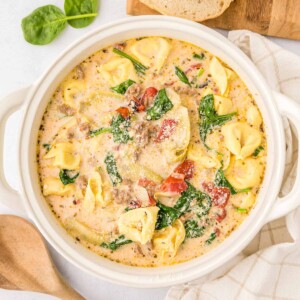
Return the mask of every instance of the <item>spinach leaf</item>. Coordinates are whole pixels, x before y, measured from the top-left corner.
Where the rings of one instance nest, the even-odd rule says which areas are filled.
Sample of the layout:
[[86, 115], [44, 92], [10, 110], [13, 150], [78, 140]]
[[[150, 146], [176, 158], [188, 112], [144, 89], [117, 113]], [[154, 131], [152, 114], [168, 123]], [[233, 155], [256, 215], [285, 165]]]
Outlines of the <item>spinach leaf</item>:
[[[202, 206], [202, 202], [208, 199], [210, 204], [208, 210], [210, 209], [211, 205], [210, 197], [206, 194], [198, 190], [192, 185], [187, 181], [188, 188], [183, 192], [182, 192], [180, 197], [177, 201], [174, 207], [169, 207], [162, 204], [158, 202], [157, 206], [160, 208], [156, 225], [157, 230], [161, 229], [170, 225], [177, 219], [182, 215], [188, 211], [191, 203], [195, 198], [198, 204]], [[203, 204], [204, 208], [206, 204]]]
[[217, 112], [215, 111], [214, 104], [214, 98], [213, 94], [208, 94], [201, 99], [201, 102], [199, 107], [199, 111], [200, 123], [199, 128], [201, 140], [205, 143], [206, 138], [209, 133], [217, 126], [221, 126], [232, 119], [233, 116], [236, 115], [236, 112], [231, 113], [223, 115], [217, 115]]
[[108, 153], [104, 161], [106, 165], [106, 169], [112, 182], [113, 186], [116, 186], [117, 184], [122, 182], [122, 178], [118, 171], [115, 159], [111, 153]]
[[203, 235], [205, 228], [204, 226], [199, 226], [197, 222], [198, 221], [192, 220], [187, 220], [184, 224], [185, 229], [186, 233], [186, 237], [189, 238], [197, 238]]
[[62, 185], [67, 185], [75, 182], [75, 180], [79, 175], [79, 173], [78, 173], [72, 177], [68, 175], [69, 170], [63, 169], [59, 171], [59, 177], [61, 181], [64, 184]]
[[116, 250], [123, 245], [125, 245], [133, 242], [132, 241], [127, 239], [126, 239], [124, 235], [122, 235], [113, 241], [109, 243], [107, 243], [103, 242], [100, 246], [104, 248], [110, 249], [110, 250], [114, 251]]
[[51, 144], [43, 144], [43, 147], [48, 151], [50, 151], [52, 147]]
[[181, 214], [177, 209], [170, 207], [167, 206], [159, 202], [158, 201], [157, 205], [160, 209], [158, 213], [158, 215], [155, 229], [158, 230], [167, 227], [172, 224], [175, 220], [179, 218]]
[[208, 245], [210, 245], [217, 236], [216, 232], [214, 232], [210, 234], [210, 237], [204, 242]]
[[138, 73], [145, 74], [145, 72], [148, 68], [132, 57], [124, 52], [116, 48], [113, 48], [113, 52], [123, 57], [128, 59], [133, 63], [134, 67]]
[[256, 157], [257, 157], [262, 150], [264, 150], [264, 147], [260, 146], [258, 147], [257, 147], [253, 153], [253, 156]]
[[128, 129], [130, 125], [130, 120], [128, 119], [123, 118], [121, 114], [116, 115], [118, 116], [113, 117], [111, 127], [111, 131], [113, 135], [113, 138], [114, 142], [125, 143], [132, 139], [129, 134]]
[[211, 199], [207, 194], [200, 192], [201, 194], [201, 198], [199, 199], [197, 199], [197, 204], [192, 207], [189, 211], [195, 212], [194, 213], [198, 216], [196, 217], [200, 218], [205, 215], [207, 215], [212, 205], [212, 203]]
[[21, 24], [25, 40], [30, 43], [36, 45], [45, 45], [50, 43], [66, 28], [67, 21], [88, 18], [93, 17], [97, 15], [96, 13], [87, 14], [71, 16], [66, 16], [63, 11], [59, 8], [53, 5], [47, 5], [36, 9], [29, 15], [23, 19]]
[[175, 73], [180, 80], [184, 83], [190, 86], [191, 88], [191, 85], [186, 75], [179, 67], [175, 66]]
[[111, 90], [112, 90], [120, 94], [124, 95], [129, 87], [136, 82], [130, 79], [129, 79], [116, 86], [111, 88]]
[[214, 182], [216, 186], [223, 187], [227, 187], [230, 191], [232, 195], [237, 194], [238, 192], [230, 183], [226, 178], [223, 170], [221, 169], [219, 169], [216, 174]]
[[198, 54], [194, 53], [193, 56], [193, 58], [201, 60], [205, 59], [205, 54], [204, 53]]
[[147, 120], [157, 120], [161, 118], [164, 114], [173, 108], [173, 104], [166, 94], [166, 89], [162, 89], [158, 92], [153, 105], [148, 109], [147, 110]]
[[99, 135], [103, 133], [108, 133], [112, 131], [111, 128], [101, 128], [94, 130], [90, 130], [89, 135], [91, 136], [89, 137], [94, 137]]
[[87, 26], [92, 23], [94, 19], [97, 14], [98, 8], [98, 0], [65, 0], [64, 5], [64, 9], [67, 16], [75, 16], [92, 14], [94, 16], [77, 19], [69, 20], [68, 21], [68, 22], [72, 27], [77, 28], [82, 28]]

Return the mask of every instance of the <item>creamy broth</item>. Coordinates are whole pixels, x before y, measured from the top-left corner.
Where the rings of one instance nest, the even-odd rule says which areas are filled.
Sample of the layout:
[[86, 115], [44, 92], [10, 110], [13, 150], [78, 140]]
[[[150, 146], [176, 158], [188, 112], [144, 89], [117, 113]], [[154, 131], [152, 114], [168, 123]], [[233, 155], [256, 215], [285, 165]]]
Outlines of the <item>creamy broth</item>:
[[181, 41], [159, 37], [149, 37], [130, 40], [102, 49], [89, 57], [75, 68], [59, 86], [51, 98], [41, 122], [38, 141], [38, 170], [43, 194], [52, 211], [61, 224], [74, 239], [75, 243], [79, 243], [101, 256], [128, 265], [151, 267], [180, 263], [205, 254], [224, 240], [243, 222], [255, 204], [264, 175], [267, 150], [263, 119], [253, 97], [239, 76], [217, 57], [198, 47]]

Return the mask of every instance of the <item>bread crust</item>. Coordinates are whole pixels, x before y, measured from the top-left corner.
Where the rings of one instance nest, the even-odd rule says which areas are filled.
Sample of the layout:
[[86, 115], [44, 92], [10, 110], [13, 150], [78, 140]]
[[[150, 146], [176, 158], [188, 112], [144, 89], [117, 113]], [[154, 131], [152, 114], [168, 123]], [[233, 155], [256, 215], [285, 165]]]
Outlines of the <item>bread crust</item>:
[[162, 14], [167, 15], [179, 17], [199, 22], [217, 17], [221, 15], [230, 5], [234, 0], [139, 0], [143, 3], [153, 9], [156, 10]]

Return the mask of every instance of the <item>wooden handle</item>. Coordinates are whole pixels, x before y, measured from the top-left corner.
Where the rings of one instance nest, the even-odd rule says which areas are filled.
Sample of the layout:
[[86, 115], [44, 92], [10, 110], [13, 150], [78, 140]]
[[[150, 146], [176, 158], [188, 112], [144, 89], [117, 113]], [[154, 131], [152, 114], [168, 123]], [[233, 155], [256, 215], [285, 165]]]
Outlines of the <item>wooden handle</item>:
[[[216, 18], [202, 22], [204, 24], [208, 26], [213, 27], [231, 30], [238, 29], [247, 29], [261, 34], [300, 40], [300, 0], [235, 0], [225, 12], [220, 16]], [[131, 15], [141, 15], [158, 14], [158, 12], [151, 9], [137, 0], [127, 0], [127, 13]]]

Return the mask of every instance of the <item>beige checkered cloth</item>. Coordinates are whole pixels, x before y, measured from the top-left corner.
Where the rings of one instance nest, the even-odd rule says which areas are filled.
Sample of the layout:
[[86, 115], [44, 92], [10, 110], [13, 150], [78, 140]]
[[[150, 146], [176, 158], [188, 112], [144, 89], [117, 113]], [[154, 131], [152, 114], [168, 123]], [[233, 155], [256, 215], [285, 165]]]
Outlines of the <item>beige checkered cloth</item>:
[[[166, 300], [202, 300], [215, 299], [219, 300], [260, 299], [300, 299], [300, 207], [285, 219], [280, 219], [265, 225], [245, 250], [226, 265], [206, 276], [192, 282], [171, 288], [167, 295]], [[228, 38], [246, 53], [265, 77], [271, 87], [295, 100], [300, 103], [300, 58], [278, 46], [260, 35], [247, 31], [231, 31]], [[284, 120], [285, 131], [287, 139], [286, 179], [281, 190], [281, 195], [286, 195], [292, 187], [294, 179], [294, 171], [297, 159], [297, 141], [289, 125], [288, 121]]]

